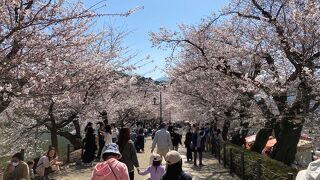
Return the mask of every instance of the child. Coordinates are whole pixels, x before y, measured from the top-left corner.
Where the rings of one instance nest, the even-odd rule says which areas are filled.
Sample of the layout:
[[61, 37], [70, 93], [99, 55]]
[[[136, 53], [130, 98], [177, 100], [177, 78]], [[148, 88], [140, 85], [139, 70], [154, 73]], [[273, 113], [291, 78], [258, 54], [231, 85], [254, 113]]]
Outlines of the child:
[[29, 169], [29, 176], [30, 180], [34, 180], [34, 170], [33, 169], [34, 165], [34, 161], [29, 161], [27, 162]]
[[147, 169], [142, 172], [138, 169], [138, 174], [143, 176], [149, 174], [150, 172], [151, 176], [150, 180], [160, 180], [163, 175], [165, 171], [165, 169], [161, 164], [161, 160], [162, 160], [160, 155], [158, 154], [153, 154], [152, 156], [151, 154], [152, 164], [152, 165], [147, 168]]

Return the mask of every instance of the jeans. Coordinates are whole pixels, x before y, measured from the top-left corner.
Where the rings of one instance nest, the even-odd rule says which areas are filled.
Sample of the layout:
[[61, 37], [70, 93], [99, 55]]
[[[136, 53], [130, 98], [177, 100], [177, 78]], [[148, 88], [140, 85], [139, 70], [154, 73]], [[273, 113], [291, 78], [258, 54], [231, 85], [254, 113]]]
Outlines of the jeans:
[[199, 154], [199, 165], [202, 165], [202, 149], [200, 148], [196, 149], [194, 151], [194, 163], [196, 166], [197, 162], [197, 154]]
[[188, 161], [190, 160], [191, 162], [193, 158], [192, 157], [192, 149], [189, 147], [187, 147], [187, 152], [186, 156]]

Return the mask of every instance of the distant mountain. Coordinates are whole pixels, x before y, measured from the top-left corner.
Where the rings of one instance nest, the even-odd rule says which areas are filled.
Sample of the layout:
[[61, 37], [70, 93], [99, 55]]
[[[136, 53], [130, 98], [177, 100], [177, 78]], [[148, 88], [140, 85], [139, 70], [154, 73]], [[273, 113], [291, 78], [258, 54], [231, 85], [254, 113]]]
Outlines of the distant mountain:
[[155, 80], [156, 81], [161, 82], [165, 82], [169, 80], [167, 77], [161, 77]]

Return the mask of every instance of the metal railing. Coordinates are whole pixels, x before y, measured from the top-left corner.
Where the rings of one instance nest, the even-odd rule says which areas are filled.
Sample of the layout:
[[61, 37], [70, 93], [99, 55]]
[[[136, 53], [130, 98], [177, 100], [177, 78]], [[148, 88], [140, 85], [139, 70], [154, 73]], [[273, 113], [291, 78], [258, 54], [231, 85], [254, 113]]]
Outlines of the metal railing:
[[[241, 179], [245, 180], [250, 179], [259, 180], [270, 179], [293, 180], [294, 178], [294, 173], [290, 172], [285, 175], [283, 174], [278, 174], [270, 169], [264, 166], [263, 162], [262, 162], [261, 158], [257, 158], [256, 160], [250, 159], [250, 157], [245, 155], [245, 150], [240, 147], [239, 148], [229, 147], [227, 148], [225, 142], [222, 146], [222, 147], [218, 145], [218, 146], [215, 151], [216, 152], [215, 156], [217, 157], [220, 164], [222, 163], [225, 168], [228, 168], [231, 175], [237, 174]], [[269, 178], [264, 178], [267, 177]]]

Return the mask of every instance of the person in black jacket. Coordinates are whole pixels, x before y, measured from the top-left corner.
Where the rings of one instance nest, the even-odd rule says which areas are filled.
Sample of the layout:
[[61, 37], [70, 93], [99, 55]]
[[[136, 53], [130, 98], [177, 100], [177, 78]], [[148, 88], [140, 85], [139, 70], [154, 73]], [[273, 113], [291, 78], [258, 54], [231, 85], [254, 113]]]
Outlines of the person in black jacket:
[[171, 134], [171, 138], [173, 147], [173, 150], [178, 151], [178, 148], [179, 144], [182, 144], [181, 141], [180, 135], [177, 133], [176, 134], [176, 130], [177, 129], [173, 128], [170, 134]]
[[145, 137], [144, 133], [144, 129], [142, 128], [140, 128], [138, 132], [138, 136], [136, 138], [135, 143], [135, 147], [137, 152], [142, 152], [140, 151], [144, 152]]
[[92, 127], [88, 127], [86, 135], [83, 141], [84, 153], [82, 159], [83, 163], [85, 163], [87, 165], [92, 163], [92, 162], [95, 158], [95, 152], [97, 149], [96, 141], [94, 131]]
[[191, 131], [191, 127], [188, 127], [184, 143], [187, 151], [186, 155], [187, 159], [187, 161], [192, 161], [193, 157], [192, 159], [192, 148], [191, 150], [192, 135], [193, 133]]

